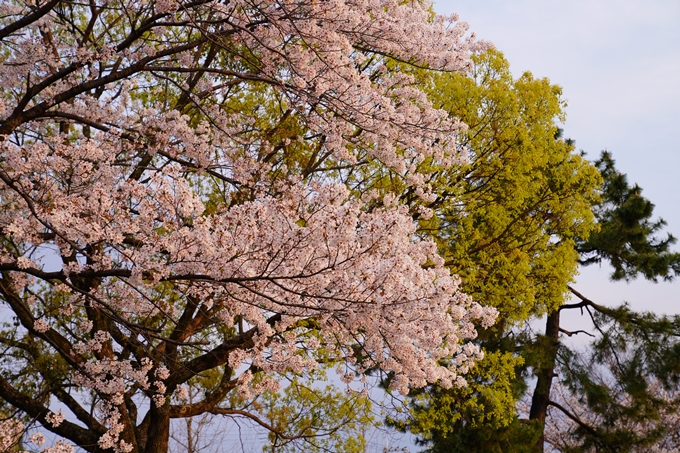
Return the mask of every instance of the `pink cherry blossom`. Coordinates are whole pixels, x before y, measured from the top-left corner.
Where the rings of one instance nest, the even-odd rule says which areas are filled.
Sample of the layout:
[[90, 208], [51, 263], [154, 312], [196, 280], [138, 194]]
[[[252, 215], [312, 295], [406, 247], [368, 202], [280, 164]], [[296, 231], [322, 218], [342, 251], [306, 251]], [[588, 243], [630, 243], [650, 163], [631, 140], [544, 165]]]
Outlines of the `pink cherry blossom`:
[[[433, 200], [427, 172], [416, 165], [428, 160], [447, 166], [465, 161], [455, 141], [463, 125], [432, 106], [407, 71], [395, 70], [396, 63], [434, 70], [463, 71], [469, 67], [469, 53], [484, 47], [456, 18], [432, 17], [428, 3], [387, 0], [271, 0], [122, 2], [98, 0], [82, 3], [10, 1], [0, 5], [0, 277], [0, 296], [19, 323], [3, 346], [20, 349], [28, 337], [42, 346], [22, 349], [22, 363], [35, 379], [42, 379], [45, 350], [74, 371], [49, 384], [96, 398], [71, 397], [68, 391], [53, 391], [68, 413], [51, 412], [44, 402], [22, 392], [19, 381], [0, 377], [0, 398], [63, 439], [42, 451], [71, 453], [73, 445], [122, 452], [166, 452], [170, 419], [223, 410], [231, 390], [246, 399], [278, 388], [276, 373], [310, 371], [330, 357], [345, 364], [346, 380], [375, 367], [394, 374], [393, 387], [401, 393], [427, 384], [464, 385], [464, 373], [482, 354], [473, 343], [476, 325], [491, 326], [497, 313], [459, 292], [460, 279], [447, 271], [433, 241], [419, 238], [411, 214], [395, 193], [383, 194], [381, 203], [355, 169], [373, 168], [388, 172], [424, 201]], [[182, 401], [186, 384], [208, 370], [218, 370], [222, 381], [206, 391], [202, 401]]]

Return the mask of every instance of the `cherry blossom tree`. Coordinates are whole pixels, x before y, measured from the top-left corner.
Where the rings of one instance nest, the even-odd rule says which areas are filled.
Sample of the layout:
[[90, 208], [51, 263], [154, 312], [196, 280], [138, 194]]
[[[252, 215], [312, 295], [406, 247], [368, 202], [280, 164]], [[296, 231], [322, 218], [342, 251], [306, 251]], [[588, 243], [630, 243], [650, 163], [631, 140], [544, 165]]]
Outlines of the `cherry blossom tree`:
[[[433, 241], [419, 238], [410, 212], [393, 194], [367, 191], [354, 169], [367, 165], [387, 168], [425, 202], [433, 197], [425, 160], [449, 167], [465, 160], [455, 138], [463, 126], [432, 106], [408, 74], [393, 70], [390, 60], [426, 69], [457, 71], [468, 69], [470, 52], [483, 48], [455, 17], [432, 16], [428, 3], [384, 0], [328, 1], [203, 0], [113, 1], [14, 1], [0, 4], [0, 295], [8, 321], [0, 332], [2, 363], [0, 370], [1, 410], [26, 423], [35, 422], [61, 439], [43, 451], [72, 451], [74, 445], [88, 451], [167, 452], [171, 420], [209, 413], [248, 417], [267, 427], [247, 406], [254, 394], [277, 389], [276, 372], [304, 373], [327, 361], [338, 361], [345, 381], [376, 367], [390, 373], [393, 388], [401, 392], [434, 381], [444, 386], [464, 385], [463, 374], [482, 353], [467, 340], [475, 337], [474, 321], [488, 327], [497, 315], [459, 291], [460, 279], [448, 273]], [[208, 373], [217, 374], [198, 399], [187, 400], [187, 387]], [[1, 439], [14, 439], [21, 425], [3, 421]], [[37, 432], [31, 439], [40, 447], [43, 438]]]

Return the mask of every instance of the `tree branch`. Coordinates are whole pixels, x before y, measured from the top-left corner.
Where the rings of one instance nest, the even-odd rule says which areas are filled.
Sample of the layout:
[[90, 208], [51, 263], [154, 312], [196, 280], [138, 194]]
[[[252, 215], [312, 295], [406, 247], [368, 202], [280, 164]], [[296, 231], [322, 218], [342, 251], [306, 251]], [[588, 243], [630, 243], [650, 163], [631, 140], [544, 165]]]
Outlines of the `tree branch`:
[[582, 428], [587, 431], [593, 435], [597, 435], [597, 431], [582, 421], [575, 415], [558, 403], [551, 400], [547, 404], [556, 408], [562, 412], [569, 418], [577, 424]]

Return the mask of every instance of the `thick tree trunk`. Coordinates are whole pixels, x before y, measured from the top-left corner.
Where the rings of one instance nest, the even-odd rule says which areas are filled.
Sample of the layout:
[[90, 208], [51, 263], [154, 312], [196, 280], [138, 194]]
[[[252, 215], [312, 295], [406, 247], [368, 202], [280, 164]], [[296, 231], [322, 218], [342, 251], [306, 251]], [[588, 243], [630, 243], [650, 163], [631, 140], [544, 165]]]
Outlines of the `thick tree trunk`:
[[550, 392], [555, 369], [556, 359], [559, 343], [559, 310], [557, 310], [547, 317], [545, 335], [547, 340], [545, 345], [547, 348], [542, 368], [539, 369], [537, 375], [538, 378], [532, 400], [530, 415], [530, 420], [538, 420], [542, 425], [540, 438], [539, 438], [536, 451], [540, 452], [544, 452], [544, 428], [550, 397]]
[[149, 425], [148, 435], [146, 443], [145, 453], [168, 453], [169, 447], [170, 416], [169, 411], [169, 406], [167, 403], [158, 409], [152, 401], [151, 408], [151, 421]]

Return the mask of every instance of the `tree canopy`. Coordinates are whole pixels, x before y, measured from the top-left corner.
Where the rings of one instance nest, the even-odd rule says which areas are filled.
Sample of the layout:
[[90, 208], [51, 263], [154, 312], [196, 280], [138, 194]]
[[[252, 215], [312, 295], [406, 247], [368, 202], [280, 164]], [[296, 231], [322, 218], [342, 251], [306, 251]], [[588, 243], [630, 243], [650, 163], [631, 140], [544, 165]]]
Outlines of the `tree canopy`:
[[[279, 389], [278, 373], [304, 373], [327, 361], [339, 362], [345, 380], [377, 368], [390, 373], [392, 388], [401, 392], [436, 381], [445, 386], [465, 384], [461, 374], [482, 355], [473, 339], [476, 326], [490, 327], [498, 311], [478, 304], [460, 290], [460, 279], [449, 272], [433, 241], [419, 235], [409, 207], [394, 190], [364, 191], [362, 167], [385, 171], [424, 202], [435, 199], [428, 166], [447, 169], [467, 159], [456, 143], [464, 125], [431, 104], [410, 73], [393, 69], [395, 64], [426, 70], [461, 71], [470, 67], [470, 52], [484, 48], [453, 18], [433, 17], [426, 2], [199, 1], [16, 1], [0, 4], [0, 298], [8, 315], [1, 331], [0, 410], [14, 421], [3, 423], [2, 442], [16, 435], [16, 420], [36, 424], [60, 438], [52, 448], [69, 450], [71, 443], [87, 451], [166, 453], [171, 420], [213, 413], [259, 419], [249, 404], [258, 393]], [[202, 396], [188, 401], [188, 387], [201, 380]]]

